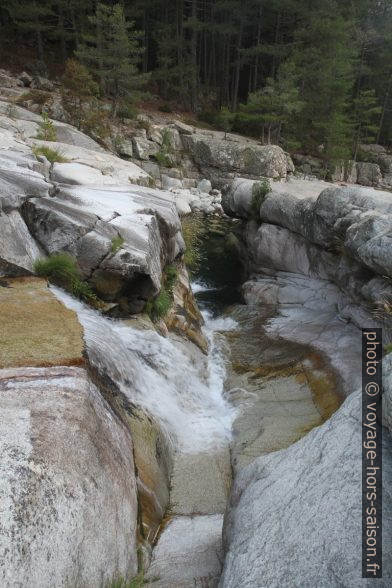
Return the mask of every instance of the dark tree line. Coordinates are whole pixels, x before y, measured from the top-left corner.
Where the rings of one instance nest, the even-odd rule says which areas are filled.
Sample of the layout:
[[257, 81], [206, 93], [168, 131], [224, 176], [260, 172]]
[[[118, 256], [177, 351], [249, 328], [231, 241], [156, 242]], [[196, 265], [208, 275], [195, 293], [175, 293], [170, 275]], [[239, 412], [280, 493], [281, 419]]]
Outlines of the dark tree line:
[[48, 47], [54, 47], [63, 60], [75, 56], [89, 68], [104, 93], [111, 95], [115, 104], [142, 87], [142, 75], [162, 98], [198, 113], [218, 113], [225, 129], [250, 127], [265, 141], [279, 142], [323, 155], [328, 159], [356, 156], [360, 143], [377, 141], [389, 144], [392, 139], [392, 0], [126, 0], [120, 1], [70, 0], [2, 0], [0, 11], [1, 37], [14, 36], [35, 46], [38, 59], [45, 61]]

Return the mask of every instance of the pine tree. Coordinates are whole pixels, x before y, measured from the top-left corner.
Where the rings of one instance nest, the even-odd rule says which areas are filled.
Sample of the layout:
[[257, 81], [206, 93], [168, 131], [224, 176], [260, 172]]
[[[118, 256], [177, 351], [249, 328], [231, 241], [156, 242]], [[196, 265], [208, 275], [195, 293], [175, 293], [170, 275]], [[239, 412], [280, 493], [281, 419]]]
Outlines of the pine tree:
[[38, 59], [44, 62], [45, 58], [44, 51], [44, 35], [53, 25], [53, 19], [54, 15], [50, 0], [40, 0], [42, 1], [32, 0], [26, 3], [22, 0], [6, 0], [5, 4], [5, 8], [8, 12], [11, 18], [15, 23], [19, 30], [25, 34], [30, 34], [35, 35], [36, 41]]
[[225, 133], [224, 138], [226, 139], [227, 135], [232, 129], [236, 118], [236, 114], [231, 112], [227, 107], [222, 107], [216, 119], [216, 122], [218, 125]]
[[297, 115], [302, 109], [304, 105], [300, 97], [297, 77], [294, 66], [291, 62], [287, 62], [280, 67], [278, 74], [277, 79], [268, 78], [266, 85], [263, 89], [249, 95], [247, 104], [241, 106], [239, 118], [259, 129], [262, 142], [270, 144], [273, 137], [276, 143], [280, 141], [283, 126], [291, 123], [293, 117]]
[[296, 135], [302, 139], [303, 148], [308, 151], [320, 153], [326, 160], [336, 160], [350, 157], [352, 130], [350, 122], [350, 101], [354, 84], [354, 68], [355, 46], [353, 42], [353, 23], [345, 9], [344, 2], [337, 3], [333, 0], [317, 0], [311, 4], [310, 10], [304, 12], [301, 25], [296, 32], [295, 39], [297, 47], [292, 58], [300, 75], [301, 97], [305, 104], [296, 125]]
[[138, 69], [143, 51], [139, 42], [141, 33], [135, 30], [134, 23], [126, 21], [123, 8], [119, 3], [111, 7], [99, 3], [95, 15], [89, 19], [94, 28], [90, 34], [85, 36], [85, 44], [77, 50], [77, 54], [81, 61], [88, 64], [99, 80], [102, 92], [112, 99], [112, 114], [116, 115], [118, 107], [120, 101], [133, 102], [141, 96], [141, 91], [148, 79], [146, 75], [140, 74]]
[[68, 113], [73, 124], [82, 130], [84, 122], [93, 108], [93, 99], [97, 96], [99, 91], [98, 84], [95, 82], [85, 66], [73, 59], [69, 59], [66, 63], [65, 71], [62, 80], [62, 103], [65, 110]]
[[382, 111], [377, 99], [376, 94], [374, 89], [360, 91], [359, 96], [354, 101], [356, 116], [354, 123], [355, 128], [354, 149], [354, 159], [356, 160], [359, 148], [361, 143], [370, 143], [374, 142], [377, 136], [379, 119]]

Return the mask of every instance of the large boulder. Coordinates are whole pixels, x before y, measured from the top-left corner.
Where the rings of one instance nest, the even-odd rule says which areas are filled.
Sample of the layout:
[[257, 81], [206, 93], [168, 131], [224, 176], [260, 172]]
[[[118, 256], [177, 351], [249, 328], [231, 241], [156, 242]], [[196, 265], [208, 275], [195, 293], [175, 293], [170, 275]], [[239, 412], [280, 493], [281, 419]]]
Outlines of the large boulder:
[[133, 151], [136, 158], [142, 160], [149, 160], [150, 156], [156, 155], [159, 150], [159, 146], [154, 142], [149, 142], [146, 138], [137, 136], [132, 139]]
[[118, 577], [131, 578], [137, 571], [136, 552], [137, 500], [132, 438], [127, 427], [119, 420], [83, 368], [85, 362], [83, 332], [75, 313], [65, 307], [47, 286], [46, 280], [37, 278], [15, 278], [1, 281], [0, 320], [2, 328], [0, 347], [0, 449], [2, 457], [0, 465], [0, 584], [6, 588], [29, 585], [33, 588], [49, 588], [68, 585], [77, 588], [105, 586]]
[[234, 172], [252, 176], [264, 176], [274, 178], [286, 177], [288, 172], [292, 170], [292, 161], [290, 166], [286, 153], [278, 146], [274, 145], [261, 146], [254, 142], [243, 140], [225, 140], [223, 134], [215, 133], [198, 132], [191, 135], [182, 135], [182, 141], [186, 150], [198, 167], [202, 170], [212, 168], [226, 173]]
[[[324, 425], [315, 429], [290, 448], [259, 458], [240, 473], [235, 482], [224, 526], [224, 540], [227, 554], [220, 583], [221, 588], [235, 588], [239, 586], [278, 588], [290, 588], [294, 586], [327, 588], [372, 586], [374, 581], [361, 579], [361, 394], [357, 392], [351, 395], [337, 413]], [[392, 497], [390, 491], [392, 480], [391, 437], [385, 431], [384, 440], [384, 483], [383, 554], [390, 554], [392, 547]], [[384, 556], [383, 579], [377, 580], [380, 586], [387, 588], [392, 583], [392, 559]]]
[[382, 180], [382, 176], [379, 164], [364, 162], [358, 162], [356, 166], [357, 170], [357, 183], [366, 186], [378, 186]]
[[[89, 279], [100, 297], [108, 301], [123, 300], [124, 311], [138, 312], [143, 308], [145, 301], [159, 292], [163, 267], [179, 256], [184, 251], [184, 243], [181, 234], [181, 226], [173, 198], [168, 194], [155, 190], [134, 186], [133, 188], [65, 187], [58, 190], [56, 196], [51, 198], [31, 198], [23, 205], [23, 214], [30, 231], [48, 254], [63, 250], [74, 255], [85, 278]], [[118, 241], [118, 247], [113, 246]]]
[[2, 458], [1, 463], [0, 489], [3, 505], [0, 530], [0, 584], [6, 588], [29, 585], [33, 588], [51, 588], [55, 586], [73, 586], [77, 588], [94, 588], [108, 584], [117, 577], [132, 578], [137, 572], [136, 539], [137, 504], [132, 441], [126, 427], [120, 422], [82, 369], [70, 367], [6, 369], [0, 371], [0, 442]]
[[374, 213], [362, 216], [359, 221], [351, 225], [347, 230], [345, 242], [345, 247], [356, 260], [363, 265], [376, 273], [392, 277], [391, 238], [392, 240], [392, 215], [385, 215]]

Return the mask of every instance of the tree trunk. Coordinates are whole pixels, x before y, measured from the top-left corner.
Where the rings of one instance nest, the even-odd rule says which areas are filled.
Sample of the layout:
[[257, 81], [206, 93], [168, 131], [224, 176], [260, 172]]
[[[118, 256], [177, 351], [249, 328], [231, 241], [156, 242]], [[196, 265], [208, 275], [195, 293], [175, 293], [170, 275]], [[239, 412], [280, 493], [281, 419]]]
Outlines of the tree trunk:
[[64, 17], [61, 5], [59, 5], [58, 20], [58, 26], [60, 37], [60, 45], [63, 62], [65, 62], [67, 58], [67, 49], [66, 45], [65, 32]]
[[243, 18], [241, 18], [239, 31], [237, 39], [236, 57], [236, 61], [234, 75], [233, 93], [232, 104], [232, 109], [235, 113], [238, 107], [238, 101], [239, 83], [241, 67], [241, 52], [243, 32], [244, 23]]
[[[255, 57], [254, 74], [253, 87], [253, 91], [257, 91], [258, 87], [259, 65], [259, 54], [257, 53]], [[257, 46], [259, 47], [261, 39], [261, 24], [262, 8], [260, 8], [259, 13], [258, 21], [257, 38]]]
[[190, 51], [191, 57], [191, 69], [192, 67], [191, 76], [191, 109], [193, 113], [197, 111], [197, 69], [197, 31], [195, 25], [197, 17], [197, 0], [192, 0], [192, 11], [191, 15], [193, 24], [193, 27], [191, 33]]
[[392, 84], [392, 73], [389, 78], [386, 92], [383, 105], [377, 136], [376, 142], [378, 143], [380, 142], [383, 128], [383, 126], [388, 105], [391, 92]]
[[[281, 13], [279, 12], [277, 16], [277, 19], [275, 31], [275, 36], [274, 41], [275, 47], [278, 43], [280, 33], [281, 19]], [[276, 55], [274, 54], [273, 56], [271, 72], [271, 77], [274, 78], [276, 73], [277, 65]]]

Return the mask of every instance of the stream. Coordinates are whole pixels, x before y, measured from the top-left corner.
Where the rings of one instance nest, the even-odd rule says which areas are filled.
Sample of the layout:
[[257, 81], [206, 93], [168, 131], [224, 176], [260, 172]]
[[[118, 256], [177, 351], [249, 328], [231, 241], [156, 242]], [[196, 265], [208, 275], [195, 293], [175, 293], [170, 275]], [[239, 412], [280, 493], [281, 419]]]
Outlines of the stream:
[[[51, 287], [55, 294], [66, 306], [76, 312], [82, 325], [90, 365], [102, 376], [114, 383], [128, 402], [152, 417], [164, 439], [168, 455], [168, 479], [161, 475], [153, 485], [149, 473], [163, 468], [158, 464], [143, 466], [137, 463], [139, 492], [147, 498], [141, 500], [142, 509], [152, 512], [143, 518], [145, 544], [153, 542], [153, 551], [145, 556], [146, 580], [160, 579], [152, 584], [158, 588], [194, 585], [217, 586], [223, 558], [222, 537], [223, 517], [230, 492], [233, 474], [260, 455], [286, 447], [327, 418], [337, 407], [340, 401], [331, 393], [333, 382], [323, 363], [307, 347], [273, 340], [265, 331], [265, 325], [273, 313], [273, 309], [248, 307], [241, 304], [240, 288], [243, 278], [241, 266], [229, 245], [233, 222], [229, 220], [207, 220], [201, 244], [202, 261], [192, 277], [192, 288], [205, 323], [202, 329], [210, 345], [207, 357], [192, 344], [172, 335], [164, 337], [138, 320], [118, 320], [107, 318], [59, 289]], [[330, 399], [327, 408], [317, 398], [317, 390]], [[140, 454], [147, 453], [142, 437]], [[167, 497], [160, 486], [167, 484]], [[196, 578], [202, 584], [192, 584]]]

